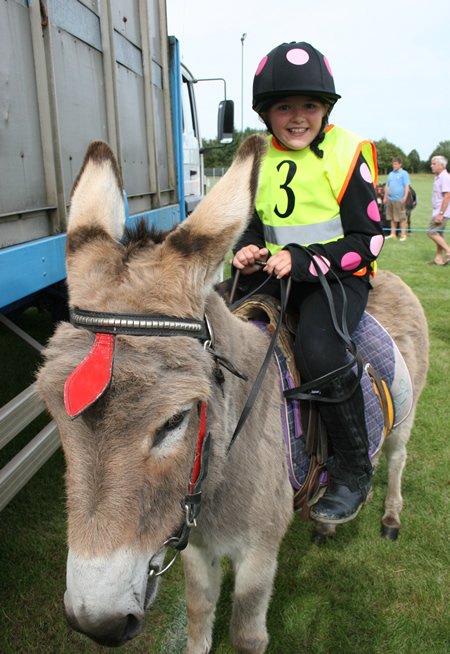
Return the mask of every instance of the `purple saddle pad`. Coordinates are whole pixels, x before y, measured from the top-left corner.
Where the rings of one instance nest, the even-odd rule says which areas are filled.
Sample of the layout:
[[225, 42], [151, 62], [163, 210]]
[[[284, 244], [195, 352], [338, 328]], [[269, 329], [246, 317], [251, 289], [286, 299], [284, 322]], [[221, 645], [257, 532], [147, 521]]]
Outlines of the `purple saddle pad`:
[[[352, 336], [365, 363], [370, 363], [391, 389], [395, 376], [396, 354], [396, 348], [390, 336], [385, 330], [369, 313], [365, 312], [356, 330]], [[281, 408], [281, 416], [285, 442], [287, 450], [287, 457], [290, 480], [294, 489], [298, 490], [302, 487], [307, 477], [310, 463], [302, 433], [299, 412], [299, 401], [284, 398]], [[382, 408], [371, 381], [365, 369], [362, 375], [361, 382], [365, 405], [365, 419], [369, 442], [369, 456], [372, 458], [381, 446], [384, 438], [384, 422]], [[294, 387], [294, 383], [288, 371], [285, 359], [278, 347], [275, 347], [275, 357], [279, 374], [280, 392]], [[266, 323], [254, 321], [255, 325], [270, 338]], [[322, 476], [321, 483], [326, 483], [327, 479], [326, 471]]]

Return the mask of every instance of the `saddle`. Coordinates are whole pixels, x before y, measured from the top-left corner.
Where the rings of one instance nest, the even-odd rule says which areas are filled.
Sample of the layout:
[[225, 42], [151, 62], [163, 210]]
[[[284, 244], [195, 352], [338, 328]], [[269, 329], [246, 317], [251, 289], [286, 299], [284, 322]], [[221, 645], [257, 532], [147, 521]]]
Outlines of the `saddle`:
[[[291, 400], [284, 397], [283, 391], [300, 386], [300, 377], [294, 359], [294, 338], [298, 317], [291, 309], [287, 309], [275, 349], [275, 359], [279, 373], [280, 389], [283, 398], [281, 414], [290, 480], [294, 490], [294, 510], [302, 510], [302, 517], [309, 519], [309, 506], [315, 503], [329, 482], [328, 468], [331, 462], [326, 429], [315, 402]], [[361, 383], [365, 404], [366, 426], [369, 439], [369, 455], [372, 459], [377, 454], [390, 431], [406, 418], [412, 407], [412, 385], [408, 370], [402, 356], [386, 330], [366, 311], [357, 329], [352, 337], [363, 359], [364, 367]], [[276, 298], [265, 295], [254, 295], [233, 308], [233, 313], [242, 319], [254, 323], [270, 340], [279, 322], [280, 302]]]

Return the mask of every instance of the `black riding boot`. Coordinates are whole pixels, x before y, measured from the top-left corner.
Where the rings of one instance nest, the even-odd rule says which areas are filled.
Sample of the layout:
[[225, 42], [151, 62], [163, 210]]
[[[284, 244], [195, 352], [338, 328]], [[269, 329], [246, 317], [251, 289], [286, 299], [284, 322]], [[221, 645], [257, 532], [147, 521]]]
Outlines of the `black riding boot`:
[[[370, 490], [373, 470], [368, 453], [369, 445], [364, 416], [364, 401], [361, 387], [359, 383], [350, 398], [336, 404], [319, 403], [320, 413], [326, 425], [333, 452], [333, 461], [330, 472], [331, 484], [323, 496], [311, 509], [310, 516], [319, 521], [334, 524], [348, 522], [356, 516], [365, 501]], [[324, 394], [337, 399], [344, 396], [354, 387], [356, 379], [352, 371], [330, 382]]]

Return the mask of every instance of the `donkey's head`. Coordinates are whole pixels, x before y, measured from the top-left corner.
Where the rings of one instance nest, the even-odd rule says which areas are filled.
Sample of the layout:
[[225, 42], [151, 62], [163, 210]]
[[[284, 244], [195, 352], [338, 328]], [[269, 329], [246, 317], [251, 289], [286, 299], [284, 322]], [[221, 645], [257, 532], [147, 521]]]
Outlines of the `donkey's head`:
[[141, 226], [121, 241], [126, 216], [119, 171], [110, 147], [101, 141], [90, 144], [72, 195], [66, 247], [66, 261], [70, 306], [74, 313], [74, 325], [60, 324], [46, 351], [46, 362], [38, 376], [39, 390], [58, 425], [67, 465], [68, 539], [69, 549], [65, 603], [68, 620], [74, 627], [106, 645], [118, 645], [142, 631], [145, 610], [156, 594], [156, 582], [148, 577], [149, 562], [157, 569], [163, 562], [166, 540], [178, 533], [185, 522], [184, 505], [198, 439], [201, 407], [212, 393], [213, 361], [201, 342], [205, 304], [223, 259], [248, 222], [256, 194], [259, 162], [266, 141], [261, 137], [251, 137], [240, 149], [230, 170], [185, 222], [166, 235], [154, 235]]

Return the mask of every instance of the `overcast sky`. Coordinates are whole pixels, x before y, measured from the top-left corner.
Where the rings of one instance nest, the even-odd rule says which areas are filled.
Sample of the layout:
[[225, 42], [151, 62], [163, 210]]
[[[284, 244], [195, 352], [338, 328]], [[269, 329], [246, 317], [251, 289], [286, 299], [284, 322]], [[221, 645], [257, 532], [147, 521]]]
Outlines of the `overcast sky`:
[[[364, 0], [227, 0], [167, 0], [169, 34], [176, 36], [180, 42], [182, 60], [196, 77], [222, 77], [226, 79], [227, 97], [235, 101], [235, 128], [241, 129], [243, 105], [243, 127], [261, 128], [258, 116], [250, 109], [253, 76], [260, 61], [271, 49], [283, 42], [308, 41], [327, 57], [333, 71], [337, 92], [342, 96], [332, 113], [330, 121], [372, 140], [386, 138], [407, 153], [416, 148], [422, 160], [426, 160], [440, 141], [450, 140], [450, 0], [433, 3], [423, 0], [379, 0], [375, 3]], [[223, 95], [223, 84], [218, 82], [204, 82], [196, 85], [197, 99], [203, 138], [214, 138], [217, 133], [217, 106]], [[242, 53], [243, 57], [243, 100], [242, 104]], [[241, 37], [244, 33], [248, 34], [242, 47]]]

